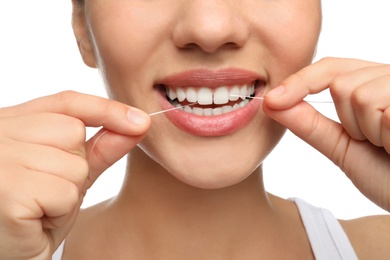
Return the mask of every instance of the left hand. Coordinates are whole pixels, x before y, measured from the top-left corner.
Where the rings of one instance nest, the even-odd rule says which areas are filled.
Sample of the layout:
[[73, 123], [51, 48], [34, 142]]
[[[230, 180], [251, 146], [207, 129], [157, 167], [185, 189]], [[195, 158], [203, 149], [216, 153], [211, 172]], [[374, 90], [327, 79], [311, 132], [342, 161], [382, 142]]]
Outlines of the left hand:
[[[263, 109], [266, 114], [285, 126], [299, 137], [318, 150], [339, 166], [363, 194], [385, 210], [390, 211], [390, 65], [381, 64], [364, 61], [349, 59], [326, 58], [303, 69], [287, 78], [276, 88], [267, 93], [263, 105]], [[302, 99], [307, 95], [318, 93], [329, 87], [341, 123], [336, 122], [322, 115]]]

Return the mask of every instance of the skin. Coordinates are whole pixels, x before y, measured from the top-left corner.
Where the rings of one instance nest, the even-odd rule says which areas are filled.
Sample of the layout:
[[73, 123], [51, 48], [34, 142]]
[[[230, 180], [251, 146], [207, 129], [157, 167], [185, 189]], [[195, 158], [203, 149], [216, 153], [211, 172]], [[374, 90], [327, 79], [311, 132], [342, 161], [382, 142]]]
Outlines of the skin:
[[[261, 256], [267, 259], [314, 259], [307, 236], [294, 203], [269, 194], [264, 190], [261, 163], [277, 143], [287, 128], [324, 154], [341, 168], [363, 194], [385, 209], [390, 210], [389, 183], [390, 120], [389, 99], [390, 66], [348, 59], [326, 59], [310, 66], [317, 42], [321, 23], [320, 2], [308, 0], [288, 1], [196, 1], [127, 1], [88, 0], [74, 5], [73, 26], [80, 52], [86, 65], [100, 69], [112, 101], [70, 91], [34, 100], [18, 106], [0, 109], [0, 178], [7, 180], [0, 182], [0, 220], [1, 230], [0, 259], [48, 259], [65, 237], [64, 259], [257, 259]], [[230, 67], [247, 69], [264, 75], [266, 99], [256, 117], [242, 129], [227, 136], [207, 138], [188, 134], [178, 129], [163, 115], [149, 118], [146, 113], [158, 111], [156, 82], [169, 75], [196, 68], [218, 69]], [[387, 215], [341, 222], [360, 259], [385, 259], [389, 257], [390, 225]], [[121, 192], [114, 198], [79, 212], [82, 200], [88, 189], [104, 170], [129, 152], [129, 164]], [[302, 100], [308, 93], [316, 93], [329, 87], [341, 122], [337, 123], [325, 118]], [[84, 142], [86, 126], [103, 126], [102, 130], [88, 142]], [[30, 126], [30, 131], [19, 131], [21, 124]], [[247, 10], [262, 10], [261, 15]], [[15, 194], [15, 187], [25, 192]], [[53, 131], [53, 123], [59, 127]]]
[[[282, 8], [275, 2], [256, 4], [251, 0], [238, 5], [233, 1], [223, 4], [219, 1], [194, 3], [160, 2], [153, 3], [118, 1], [114, 4], [107, 1], [85, 1], [84, 13], [87, 20], [75, 19], [76, 35], [80, 42], [84, 59], [87, 63], [104, 71], [104, 78], [112, 98], [149, 112], [162, 110], [156, 100], [157, 91], [154, 87], [159, 80], [172, 74], [198, 68], [212, 68], [217, 69], [234, 67], [257, 72], [266, 78], [266, 92], [288, 76], [310, 63], [314, 54], [320, 27], [320, 17], [319, 2], [300, 1], [296, 3], [284, 3]], [[259, 111], [257, 117], [241, 131], [219, 138], [205, 138], [187, 134], [171, 124], [165, 116], [155, 117], [146, 137], [140, 147], [146, 153], [161, 165], [173, 176], [192, 186], [207, 188], [219, 188], [233, 185], [244, 179], [256, 169], [279, 140], [284, 132], [284, 128]], [[260, 17], [247, 12], [253, 8], [260, 8], [268, 11]], [[236, 153], [231, 153], [229, 149], [233, 143], [240, 143]], [[294, 33], [286, 35], [283, 29], [288, 25]], [[171, 6], [167, 12], [159, 13], [165, 4]], [[139, 34], [146, 31], [151, 32], [140, 39]], [[172, 65], [162, 67], [161, 60]], [[148, 22], [149, 17], [153, 17], [154, 23]], [[105, 23], [101, 26], [101, 19], [106, 19]], [[301, 38], [308, 39], [302, 44]], [[248, 161], [244, 166], [240, 161]], [[229, 28], [221, 31], [221, 27]], [[279, 17], [276, 21], [272, 17]], [[257, 59], [250, 59], [251, 55]], [[229, 163], [217, 163], [223, 161]]]

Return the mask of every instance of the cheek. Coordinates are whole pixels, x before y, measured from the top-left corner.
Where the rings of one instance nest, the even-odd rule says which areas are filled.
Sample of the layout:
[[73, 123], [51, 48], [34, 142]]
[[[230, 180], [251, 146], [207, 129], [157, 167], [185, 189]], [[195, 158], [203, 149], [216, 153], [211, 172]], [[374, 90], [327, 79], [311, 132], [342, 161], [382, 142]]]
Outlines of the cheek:
[[267, 61], [267, 69], [270, 73], [270, 85], [274, 86], [291, 74], [312, 63], [317, 45], [321, 27], [321, 12], [319, 2], [311, 1], [303, 0], [296, 3], [291, 3], [291, 6], [284, 9], [279, 8], [271, 9], [267, 16], [261, 19], [257, 27], [259, 31], [260, 39], [267, 49], [269, 59]]
[[[115, 3], [108, 3], [111, 1], [106, 1], [98, 0], [99, 4], [92, 4], [89, 13], [89, 30], [93, 40], [96, 55], [99, 57], [99, 66], [106, 83], [109, 88], [113, 86], [119, 90], [119, 85], [124, 84], [124, 80], [131, 79], [134, 83], [145, 77], [145, 72], [150, 71], [161, 65], [158, 58], [161, 45], [166, 43], [169, 38], [169, 24], [172, 22], [169, 13], [162, 15], [158, 6], [151, 7], [145, 2], [120, 1]], [[131, 82], [126, 82], [126, 86], [130, 83]]]

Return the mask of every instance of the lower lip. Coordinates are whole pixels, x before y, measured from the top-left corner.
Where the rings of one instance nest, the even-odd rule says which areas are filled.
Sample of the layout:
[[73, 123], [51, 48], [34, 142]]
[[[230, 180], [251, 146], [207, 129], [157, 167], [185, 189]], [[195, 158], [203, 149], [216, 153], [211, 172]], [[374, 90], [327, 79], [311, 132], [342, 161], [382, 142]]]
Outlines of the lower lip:
[[[261, 108], [262, 101], [253, 99], [246, 105], [242, 108], [236, 110], [228, 113], [216, 116], [200, 116], [190, 113], [185, 112], [180, 109], [170, 111], [164, 114], [176, 127], [193, 135], [202, 136], [221, 136], [231, 134], [245, 127], [255, 116]], [[169, 109], [173, 108], [172, 104], [166, 99], [164, 93], [160, 92], [159, 99], [160, 104], [163, 110]], [[260, 89], [256, 91], [256, 96], [260, 96], [262, 92], [263, 92], [261, 87]]]

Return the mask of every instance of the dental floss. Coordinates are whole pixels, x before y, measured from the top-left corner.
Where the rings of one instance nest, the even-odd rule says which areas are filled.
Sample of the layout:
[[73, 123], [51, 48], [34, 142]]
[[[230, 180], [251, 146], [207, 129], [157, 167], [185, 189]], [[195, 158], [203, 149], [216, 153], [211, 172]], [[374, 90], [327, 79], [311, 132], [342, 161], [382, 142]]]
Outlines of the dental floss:
[[[245, 98], [253, 99], [264, 100], [264, 97], [257, 97], [247, 96], [239, 95], [231, 94], [230, 96]], [[315, 100], [307, 100], [305, 99], [303, 100], [309, 103], [335, 103], [332, 101], [325, 101], [317, 100], [319, 101]]]
[[[187, 105], [181, 106], [179, 106], [168, 109], [155, 112], [149, 114], [149, 116], [153, 116], [157, 115], [171, 111], [184, 108], [190, 106], [197, 104], [198, 103], [192, 103]], [[92, 153], [96, 145], [100, 139], [101, 138], [109, 131], [107, 130], [106, 130], [98, 136], [94, 142], [91, 149], [91, 153]], [[232, 94], [229, 96], [236, 97], [246, 98], [253, 99], [264, 100], [264, 97], [257, 97], [238, 95]], [[308, 100], [303, 100], [310, 103], [333, 103], [333, 101], [326, 101]], [[89, 164], [90, 166], [90, 162], [89, 160]]]
[[[184, 108], [190, 106], [197, 104], [198, 103], [192, 103], [187, 105], [181, 106], [179, 106], [168, 109], [155, 112], [149, 114], [149, 116], [153, 116], [165, 113], [171, 111]], [[106, 130], [98, 136], [94, 142], [91, 149], [91, 153], [92, 153], [95, 147], [98, 142], [108, 131], [109, 130]], [[232, 94], [229, 96], [236, 97], [246, 98], [253, 99], [264, 100], [264, 97], [257, 97], [238, 95]], [[326, 101], [308, 100], [303, 100], [310, 103], [333, 103], [333, 101]], [[89, 160], [89, 164], [90, 166], [90, 162]]]
[[[93, 144], [91, 150], [91, 155], [92, 153], [93, 152], [96, 145], [101, 138], [102, 137], [109, 131], [107, 130], [106, 130], [100, 134], [96, 139]], [[88, 161], [88, 165], [90, 169], [92, 167], [91, 166], [91, 157]], [[90, 170], [89, 168], [89, 172]], [[90, 176], [90, 173], [89, 174]]]
[[160, 114], [171, 111], [184, 108], [190, 106], [197, 104], [198, 103], [193, 103], [186, 105], [182, 106], [178, 106], [173, 108], [168, 109], [156, 112], [150, 113], [149, 116], [152, 116]]
[[[184, 108], [190, 106], [197, 104], [198, 103], [190, 103], [190, 104], [182, 106], [178, 106], [173, 108], [168, 109], [155, 112], [149, 114], [149, 116], [153, 116], [157, 115], [171, 111]], [[93, 144], [91, 150], [91, 155], [94, 150], [94, 149], [98, 142], [108, 131], [109, 130], [106, 130], [100, 134], [96, 139]], [[92, 161], [88, 160], [88, 165], [91, 166], [91, 162]]]

